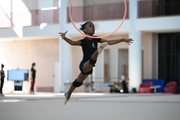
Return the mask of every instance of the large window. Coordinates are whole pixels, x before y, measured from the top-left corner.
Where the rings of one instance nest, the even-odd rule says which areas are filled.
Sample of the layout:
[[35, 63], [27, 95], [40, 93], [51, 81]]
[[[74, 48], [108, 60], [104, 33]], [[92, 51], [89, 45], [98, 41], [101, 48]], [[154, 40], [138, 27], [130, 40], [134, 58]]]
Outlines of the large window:
[[180, 0], [158, 0], [158, 11], [159, 15], [179, 15], [180, 13]]
[[165, 79], [167, 81], [165, 82], [173, 81], [177, 81], [180, 85], [180, 33], [167, 33], [165, 34], [160, 34], [158, 35], [159, 43], [159, 65], [158, 69], [159, 73], [159, 78]]
[[142, 0], [144, 1], [139, 1], [138, 4], [138, 16], [139, 18], [146, 17], [151, 17], [164, 16], [179, 15], [180, 15], [180, 0]]

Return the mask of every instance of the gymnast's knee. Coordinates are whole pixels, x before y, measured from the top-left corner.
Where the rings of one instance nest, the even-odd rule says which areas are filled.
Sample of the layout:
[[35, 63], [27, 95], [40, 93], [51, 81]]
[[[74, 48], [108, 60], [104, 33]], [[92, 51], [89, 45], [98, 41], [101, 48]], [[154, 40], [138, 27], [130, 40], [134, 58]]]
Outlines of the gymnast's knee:
[[79, 87], [84, 83], [82, 82], [78, 82], [77, 79], [73, 82], [73, 86], [75, 87]]
[[89, 61], [89, 62], [91, 65], [95, 65], [96, 61], [97, 60], [93, 60], [92, 57]]

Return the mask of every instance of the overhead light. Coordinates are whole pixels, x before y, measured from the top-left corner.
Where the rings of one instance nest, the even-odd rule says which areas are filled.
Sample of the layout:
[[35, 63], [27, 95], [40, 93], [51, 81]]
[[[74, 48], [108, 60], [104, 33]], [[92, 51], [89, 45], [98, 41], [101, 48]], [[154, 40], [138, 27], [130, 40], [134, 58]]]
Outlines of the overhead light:
[[47, 10], [54, 10], [59, 8], [57, 7], [48, 7], [46, 8], [41, 8], [42, 11]]
[[41, 31], [43, 29], [47, 26], [47, 23], [41, 23], [40, 26]]

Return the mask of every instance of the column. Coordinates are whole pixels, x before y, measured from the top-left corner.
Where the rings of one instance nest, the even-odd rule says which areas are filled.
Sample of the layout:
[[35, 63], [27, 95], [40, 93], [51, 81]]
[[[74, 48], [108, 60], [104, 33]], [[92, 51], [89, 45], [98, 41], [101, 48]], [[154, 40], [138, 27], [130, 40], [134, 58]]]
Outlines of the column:
[[113, 82], [117, 82], [118, 80], [118, 49], [116, 48], [111, 48], [110, 51], [110, 65], [109, 63], [110, 71], [110, 81]]
[[102, 92], [104, 81], [104, 51], [101, 52], [103, 53], [100, 53], [97, 59], [97, 61], [96, 65], [93, 69], [93, 76], [95, 79], [94, 78], [95, 84], [94, 83], [95, 86], [95, 91], [98, 92]]
[[129, 13], [130, 25], [130, 29], [129, 38], [131, 38], [135, 41], [129, 47], [129, 90], [132, 90], [132, 88], [136, 88], [138, 92], [139, 90], [139, 85], [141, 84], [142, 78], [142, 53], [141, 36], [141, 32], [136, 30], [136, 22], [138, 14], [138, 0], [129, 0]]
[[[64, 92], [65, 90], [65, 88], [64, 83], [68, 83], [68, 82], [72, 81], [72, 55], [71, 46], [65, 41], [60, 37], [59, 38], [59, 69], [60, 67], [59, 72], [59, 82], [60, 92]], [[59, 16], [60, 30], [61, 32], [65, 32], [66, 30], [65, 25], [66, 27], [67, 22], [67, 18], [68, 14], [67, 8], [69, 5], [69, 0], [59, 0]], [[68, 33], [67, 34], [68, 36]]]

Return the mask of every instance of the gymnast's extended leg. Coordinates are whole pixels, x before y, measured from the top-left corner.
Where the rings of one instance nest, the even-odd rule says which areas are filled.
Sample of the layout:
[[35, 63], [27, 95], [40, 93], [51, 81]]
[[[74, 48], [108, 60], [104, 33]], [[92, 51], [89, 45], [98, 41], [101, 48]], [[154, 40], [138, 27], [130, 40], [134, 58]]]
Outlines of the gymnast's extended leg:
[[98, 55], [98, 54], [102, 52], [103, 48], [107, 46], [107, 43], [103, 43], [105, 44], [101, 44], [99, 48], [95, 51], [91, 57], [91, 59], [84, 63], [82, 72], [80, 73], [78, 77], [72, 84], [68, 91], [68, 92], [65, 93], [65, 95], [66, 99], [64, 104], [66, 104], [68, 100], [69, 100], [72, 93], [75, 89], [76, 87], [80, 87], [83, 83], [83, 81], [87, 78], [89, 74], [88, 72], [91, 71], [92, 67], [95, 65]]
[[90, 59], [90, 60], [87, 61], [83, 66], [83, 72], [86, 73], [90, 71], [94, 66], [96, 62], [97, 58], [99, 54], [100, 53], [101, 53], [104, 48], [105, 47], [109, 44], [105, 42], [104, 44], [103, 42], [93, 54]]
[[66, 104], [68, 100], [69, 100], [72, 93], [75, 89], [76, 87], [80, 87], [83, 83], [83, 82], [88, 76], [88, 74], [84, 74], [84, 76], [81, 72], [78, 77], [71, 85], [68, 91], [68, 92], [65, 93], [65, 95], [66, 99], [64, 104]]

